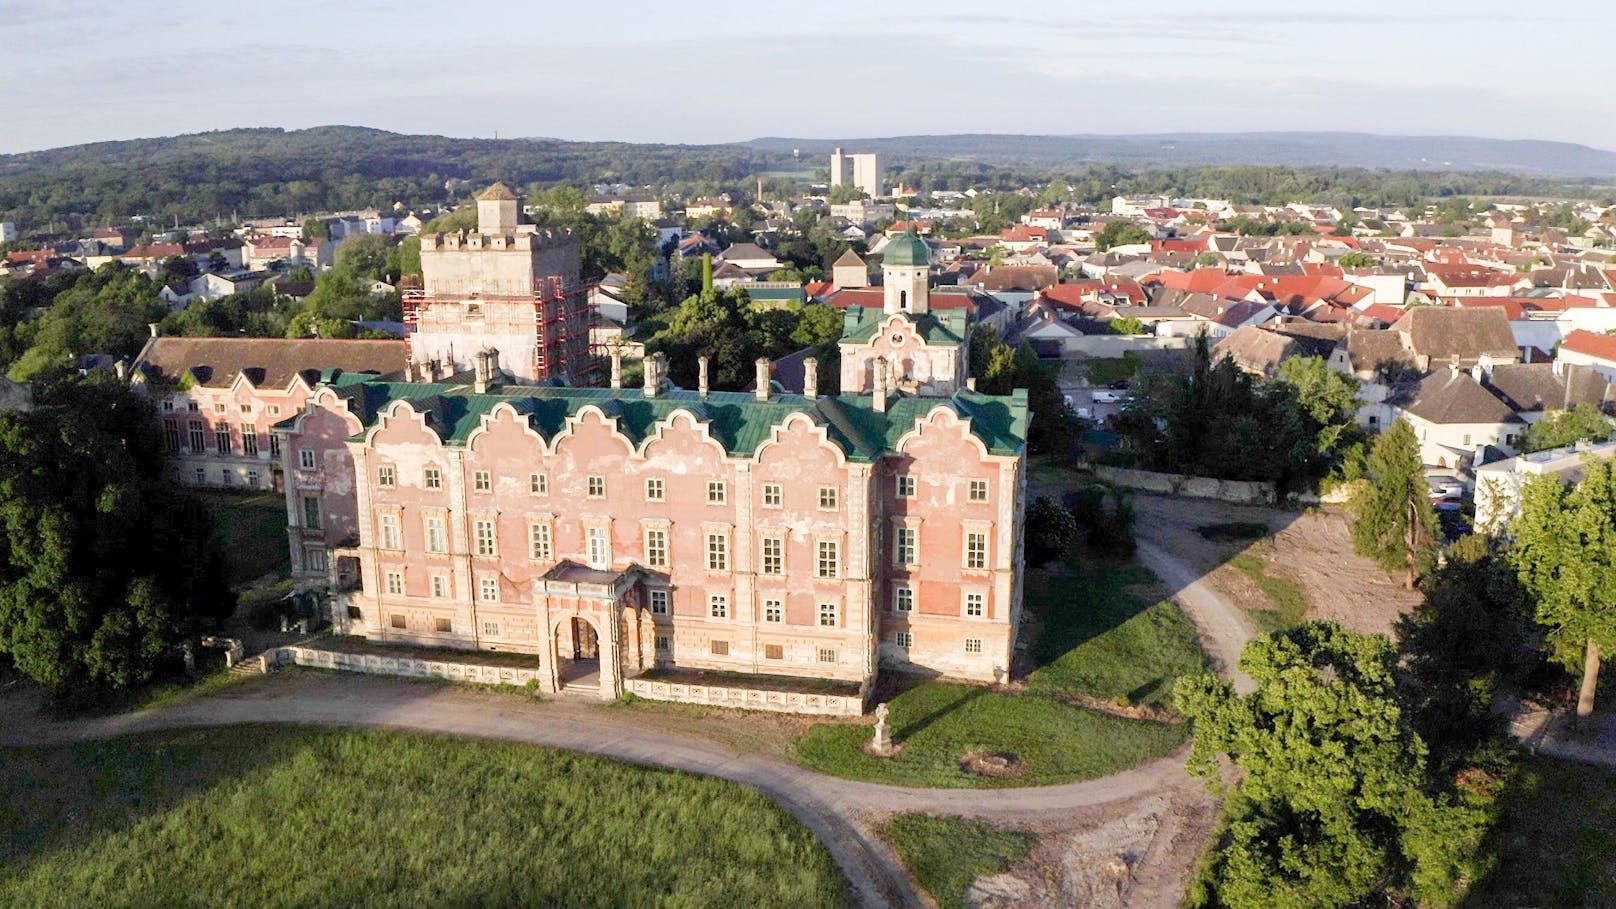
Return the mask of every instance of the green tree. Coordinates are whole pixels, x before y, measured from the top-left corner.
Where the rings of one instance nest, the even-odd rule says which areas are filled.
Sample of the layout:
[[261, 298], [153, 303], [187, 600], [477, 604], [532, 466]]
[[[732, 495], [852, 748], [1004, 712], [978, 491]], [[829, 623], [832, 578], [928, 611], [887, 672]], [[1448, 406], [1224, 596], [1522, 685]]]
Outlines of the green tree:
[[1353, 269], [1372, 268], [1379, 265], [1379, 261], [1373, 257], [1361, 251], [1355, 251], [1345, 255], [1338, 259], [1336, 264], [1344, 269]]
[[1210, 874], [1218, 902], [1232, 909], [1361, 906], [1376, 898], [1438, 906], [1454, 904], [1475, 872], [1475, 857], [1489, 818], [1486, 800], [1431, 772], [1425, 745], [1408, 723], [1396, 680], [1397, 653], [1387, 637], [1349, 632], [1332, 623], [1310, 622], [1248, 645], [1239, 666], [1257, 682], [1254, 693], [1239, 696], [1230, 683], [1209, 674], [1186, 677], [1175, 687], [1174, 706], [1193, 723], [1194, 741], [1190, 769], [1217, 785], [1220, 755], [1227, 755], [1241, 772], [1228, 807], [1231, 815], [1227, 842], [1218, 850]]
[[1357, 399], [1360, 383], [1354, 376], [1331, 369], [1322, 357], [1292, 357], [1282, 361], [1277, 372], [1277, 379], [1295, 388], [1298, 401], [1317, 425], [1318, 449], [1321, 454], [1334, 455], [1340, 446], [1356, 441], [1363, 435], [1356, 421]]
[[226, 616], [233, 606], [208, 510], [171, 482], [157, 416], [147, 402], [118, 381], [107, 379], [64, 382], [49, 391], [38, 410], [0, 413], [0, 651], [9, 654], [18, 669], [57, 695], [79, 687], [120, 688], [150, 679], [166, 655], [204, 618]]
[[1389, 574], [1403, 572], [1405, 587], [1413, 588], [1418, 578], [1429, 570], [1434, 561], [1437, 525], [1414, 432], [1405, 421], [1400, 420], [1373, 442], [1365, 466], [1366, 476], [1353, 494], [1350, 505], [1352, 539], [1357, 553], [1374, 559]]
[[1114, 220], [1107, 223], [1105, 227], [1095, 236], [1096, 248], [1102, 252], [1117, 246], [1141, 244], [1148, 243], [1152, 238], [1151, 234], [1137, 225], [1121, 220]]
[[58, 293], [47, 308], [24, 332], [30, 346], [10, 369], [13, 379], [24, 380], [48, 377], [68, 370], [72, 357], [96, 352], [125, 357], [136, 353], [149, 335], [147, 324], [161, 321], [169, 309], [157, 295], [159, 286], [137, 270], [117, 263], [110, 263], [92, 272], [77, 275], [70, 286]]
[[1530, 425], [1521, 438], [1520, 450], [1527, 453], [1567, 446], [1583, 440], [1602, 442], [1608, 440], [1616, 429], [1608, 418], [1594, 404], [1582, 403], [1570, 409], [1551, 409], [1537, 422]]
[[828, 198], [829, 204], [843, 204], [868, 198], [867, 194], [855, 185], [848, 183], [843, 183], [830, 187]]
[[1521, 582], [1535, 600], [1537, 621], [1545, 627], [1556, 657], [1572, 668], [1581, 656], [1582, 676], [1577, 707], [1579, 720], [1592, 714], [1602, 656], [1616, 648], [1616, 465], [1607, 460], [1589, 464], [1581, 483], [1569, 488], [1552, 473], [1531, 478], [1521, 491], [1521, 513], [1510, 526], [1515, 542], [1510, 555]]
[[345, 270], [358, 277], [390, 283], [396, 283], [400, 277], [396, 269], [398, 264], [389, 238], [381, 234], [364, 233], [347, 237], [337, 248], [334, 267]]
[[1029, 344], [1011, 349], [993, 325], [977, 324], [967, 339], [967, 355], [970, 374], [977, 378], [977, 389], [984, 394], [1006, 395], [1019, 387], [1028, 391], [1028, 406], [1033, 416], [1028, 439], [1029, 449], [1034, 452], [1064, 455], [1074, 440], [1078, 429], [1075, 414], [1067, 403], [1058, 383], [1059, 363], [1047, 364], [1040, 361]]
[[1105, 323], [1107, 331], [1113, 334], [1128, 335], [1141, 335], [1152, 334], [1150, 327], [1140, 319], [1129, 316], [1125, 316], [1112, 319]]
[[301, 231], [302, 238], [306, 240], [330, 240], [330, 223], [320, 218], [306, 218], [302, 226]]

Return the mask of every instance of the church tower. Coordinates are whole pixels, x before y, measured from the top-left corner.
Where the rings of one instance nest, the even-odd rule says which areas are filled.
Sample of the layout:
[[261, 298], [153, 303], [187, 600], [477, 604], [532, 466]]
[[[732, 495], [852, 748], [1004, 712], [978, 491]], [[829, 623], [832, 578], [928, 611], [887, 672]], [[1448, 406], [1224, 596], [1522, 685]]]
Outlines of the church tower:
[[839, 343], [842, 393], [874, 394], [883, 403], [890, 392], [932, 397], [953, 395], [965, 386], [965, 349], [969, 326], [969, 311], [963, 307], [948, 307], [933, 313], [930, 296], [930, 254], [925, 242], [911, 231], [891, 240], [883, 251], [883, 305], [880, 312], [855, 306], [845, 312], [843, 336]]

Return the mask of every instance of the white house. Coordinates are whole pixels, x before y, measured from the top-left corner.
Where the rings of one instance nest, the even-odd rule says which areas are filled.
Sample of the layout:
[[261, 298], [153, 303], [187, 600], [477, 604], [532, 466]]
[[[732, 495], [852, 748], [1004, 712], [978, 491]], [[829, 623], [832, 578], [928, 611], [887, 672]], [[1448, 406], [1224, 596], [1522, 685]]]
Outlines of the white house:
[[1512, 520], [1520, 514], [1520, 491], [1531, 477], [1543, 475], [1556, 475], [1564, 482], [1573, 483], [1580, 481], [1589, 462], [1616, 457], [1616, 441], [1595, 444], [1584, 441], [1571, 446], [1531, 453], [1484, 465], [1475, 469], [1475, 526], [1479, 531], [1490, 534], [1502, 534]]

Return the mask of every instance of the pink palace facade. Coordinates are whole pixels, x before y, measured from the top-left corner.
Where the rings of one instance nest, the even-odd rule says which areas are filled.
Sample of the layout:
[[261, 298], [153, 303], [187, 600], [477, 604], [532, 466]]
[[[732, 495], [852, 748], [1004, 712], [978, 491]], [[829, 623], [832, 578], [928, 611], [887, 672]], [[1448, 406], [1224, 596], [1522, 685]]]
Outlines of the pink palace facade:
[[979, 395], [964, 378], [964, 314], [929, 312], [925, 245], [909, 236], [889, 247], [887, 267], [898, 269], [881, 312], [848, 311], [841, 349], [842, 395], [819, 395], [811, 360], [802, 394], [782, 393], [768, 382], [768, 362], [759, 360], [757, 392], [713, 392], [672, 387], [659, 357], [646, 360], [642, 387], [622, 388], [616, 362], [608, 389], [512, 385], [492, 349], [476, 357], [474, 374], [437, 382], [403, 382], [373, 375], [327, 374], [301, 412], [278, 425], [294, 568], [304, 579], [330, 578], [336, 630], [389, 643], [536, 653], [549, 691], [596, 667], [602, 697], [620, 695], [624, 679], [652, 670], [695, 669], [844, 681], [866, 688], [884, 661], [987, 682], [1008, 678], [1022, 603], [1027, 397]]

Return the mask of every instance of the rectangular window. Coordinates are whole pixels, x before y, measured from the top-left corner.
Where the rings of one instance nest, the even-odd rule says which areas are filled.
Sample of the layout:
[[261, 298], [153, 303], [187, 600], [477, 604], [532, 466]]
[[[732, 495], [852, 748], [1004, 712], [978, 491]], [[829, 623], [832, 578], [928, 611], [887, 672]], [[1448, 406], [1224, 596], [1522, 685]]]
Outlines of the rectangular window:
[[310, 449], [301, 449], [299, 452], [299, 465], [301, 469], [308, 470], [315, 470], [315, 452]]
[[404, 574], [400, 571], [387, 571], [385, 577], [386, 592], [391, 595], [404, 595]]
[[425, 467], [423, 473], [423, 482], [424, 488], [431, 490], [438, 490], [442, 488], [442, 476], [441, 469], [437, 467]]
[[268, 405], [268, 413], [272, 416], [277, 416], [281, 413], [281, 409], [279, 405], [270, 404], [272, 405]]
[[604, 569], [609, 567], [612, 560], [607, 529], [603, 527], [589, 527], [587, 531], [586, 539], [587, 545], [587, 556], [590, 567]]
[[500, 634], [500, 627], [498, 623], [490, 622], [483, 622], [483, 633], [485, 637], [498, 637]]
[[280, 437], [272, 433], [269, 437], [269, 449], [272, 458], [278, 460], [281, 454], [281, 450]]
[[837, 654], [836, 650], [827, 648], [819, 648], [817, 652], [818, 661], [822, 663], [837, 663]]
[[307, 570], [323, 572], [327, 570], [328, 565], [326, 551], [319, 548], [309, 548], [305, 550], [305, 562]]
[[424, 520], [426, 551], [433, 553], [447, 553], [446, 521], [442, 516], [428, 516]]
[[662, 568], [668, 567], [668, 541], [667, 530], [660, 528], [651, 528], [646, 530], [645, 546], [646, 552], [646, 562], [649, 567]]
[[894, 611], [901, 613], [908, 613], [913, 611], [914, 605], [914, 592], [913, 588], [905, 586], [894, 587], [893, 596], [893, 603]]
[[838, 506], [838, 488], [826, 486], [819, 488], [818, 493], [819, 509], [835, 511]]
[[784, 574], [784, 541], [782, 537], [776, 536], [766, 536], [761, 539], [761, 573], [765, 575], [779, 576]]
[[722, 505], [727, 502], [727, 487], [725, 482], [720, 480], [716, 480], [707, 482], [707, 500], [708, 504]]
[[708, 571], [728, 571], [728, 537], [727, 533], [720, 531], [707, 532], [706, 539], [707, 565]]
[[985, 594], [978, 592], [969, 592], [964, 595], [964, 612], [966, 616], [979, 618], [985, 616]]
[[205, 485], [206, 481], [206, 469], [200, 467], [195, 469], [195, 480], [198, 485]]
[[175, 408], [174, 402], [171, 400], [165, 400], [162, 404], [162, 410], [165, 412], [172, 412]]
[[899, 631], [894, 633], [893, 639], [895, 645], [904, 648], [909, 648], [913, 646], [913, 637], [911, 632], [905, 631]]
[[782, 485], [777, 483], [767, 483], [763, 485], [762, 498], [763, 507], [768, 508], [779, 508], [782, 504]]
[[988, 480], [976, 479], [969, 480], [969, 501], [979, 503], [988, 501]]
[[913, 566], [918, 564], [918, 528], [899, 526], [894, 529], [893, 561], [896, 566]]
[[397, 629], [407, 629], [407, 616], [395, 614], [390, 617], [390, 623], [392, 628]]
[[709, 596], [710, 616], [714, 618], [728, 618], [728, 599], [727, 595], [721, 594], [713, 594]]
[[247, 480], [250, 487], [257, 488], [260, 484], [260, 473], [257, 471], [247, 471]]
[[230, 454], [232, 450], [232, 441], [231, 430], [228, 424], [222, 424], [215, 427], [215, 437], [217, 452], [222, 455]]
[[479, 519], [474, 522], [475, 555], [482, 557], [492, 557], [497, 555], [496, 533], [495, 522], [491, 519]]
[[964, 642], [964, 649], [967, 654], [981, 654], [983, 651], [983, 641], [979, 638], [966, 638]]
[[378, 516], [379, 548], [393, 550], [399, 550], [403, 549], [400, 518], [397, 514], [385, 513]]
[[445, 618], [439, 618], [435, 620], [435, 630], [440, 633], [452, 633], [452, 620]]
[[221, 481], [222, 485], [229, 487], [234, 485], [235, 474], [231, 469], [226, 468], [221, 471]]
[[304, 527], [311, 529], [321, 529], [321, 516], [320, 499], [316, 496], [302, 496]]
[[671, 651], [671, 636], [667, 635], [656, 635], [654, 639], [655, 649], [661, 653], [667, 653]]
[[239, 411], [244, 414], [250, 414], [254, 411], [252, 405], [248, 403], [239, 404]]
[[189, 422], [189, 441], [191, 452], [195, 454], [202, 453], [205, 449], [205, 430], [203, 422], [194, 420]]
[[258, 439], [255, 427], [248, 425], [243, 425], [241, 429], [242, 439], [242, 448], [243, 454], [250, 456], [255, 456], [259, 453]]
[[778, 644], [765, 644], [765, 658], [771, 660], [779, 660], [783, 659], [783, 646]]
[[818, 606], [818, 624], [822, 627], [836, 627], [838, 624], [838, 608], [836, 604], [832, 603], [820, 603]]
[[479, 579], [479, 599], [484, 602], [498, 602], [500, 598], [499, 595], [499, 582], [497, 578], [489, 577], [484, 577]]
[[783, 622], [783, 604], [781, 600], [772, 598], [763, 600], [763, 605], [764, 621], [767, 623], [779, 623]]
[[587, 479], [587, 497], [597, 499], [604, 498], [606, 493], [606, 486], [604, 476], [589, 476]]
[[435, 574], [431, 578], [432, 596], [439, 598], [448, 598], [450, 595], [449, 579], [447, 575]]
[[834, 578], [838, 576], [839, 570], [839, 547], [837, 541], [822, 540], [817, 543], [817, 553], [816, 576], [820, 578]]
[[187, 410], [190, 412], [199, 412], [199, 404], [195, 401], [187, 401]]
[[648, 478], [645, 482], [645, 497], [647, 501], [654, 502], [661, 502], [665, 501], [665, 483], [663, 479], [659, 478]]
[[474, 491], [479, 492], [491, 492], [491, 472], [486, 470], [478, 470], [474, 472]]
[[227, 412], [227, 408], [225, 404], [220, 402], [214, 404], [213, 408], [215, 413], [222, 414]]
[[972, 570], [982, 570], [986, 568], [987, 562], [987, 534], [980, 532], [968, 532], [966, 536], [966, 568]]
[[719, 656], [726, 656], [729, 652], [729, 641], [715, 640], [710, 644], [711, 654]]
[[170, 454], [178, 454], [182, 446], [182, 437], [178, 424], [173, 421], [164, 421], [165, 443]]
[[547, 495], [548, 491], [548, 486], [547, 475], [542, 473], [532, 473], [530, 476], [530, 493], [536, 495]]
[[378, 474], [377, 478], [378, 486], [385, 488], [392, 488], [396, 486], [396, 470], [394, 466], [388, 465], [378, 466]]
[[917, 491], [917, 481], [914, 475], [903, 474], [895, 477], [896, 491], [896, 497], [902, 499], [912, 499], [916, 497]]
[[667, 615], [669, 611], [669, 591], [654, 589], [649, 591], [649, 599], [650, 609], [653, 615]]
[[548, 523], [539, 522], [530, 525], [530, 557], [537, 561], [550, 561], [552, 557], [551, 528]]

